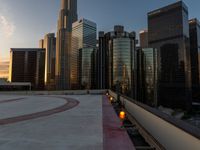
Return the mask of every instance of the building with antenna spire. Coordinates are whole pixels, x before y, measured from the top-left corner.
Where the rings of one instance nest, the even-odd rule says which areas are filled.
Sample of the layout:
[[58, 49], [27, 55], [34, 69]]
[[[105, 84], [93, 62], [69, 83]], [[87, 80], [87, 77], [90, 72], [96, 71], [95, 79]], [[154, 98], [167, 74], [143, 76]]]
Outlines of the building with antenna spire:
[[59, 90], [65, 90], [70, 89], [70, 66], [71, 62], [70, 61], [71, 51], [72, 31], [72, 23], [76, 21], [77, 21], [77, 0], [61, 0], [61, 7], [59, 15], [58, 23], [57, 27], [57, 31], [56, 50], [56, 70], [55, 74], [56, 80], [56, 89]]

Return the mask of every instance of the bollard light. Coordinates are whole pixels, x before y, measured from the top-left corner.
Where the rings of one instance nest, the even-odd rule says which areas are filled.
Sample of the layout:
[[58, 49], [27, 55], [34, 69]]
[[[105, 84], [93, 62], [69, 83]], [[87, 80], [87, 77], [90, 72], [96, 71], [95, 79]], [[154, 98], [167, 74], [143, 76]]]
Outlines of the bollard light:
[[124, 120], [126, 115], [127, 114], [123, 111], [120, 111], [119, 118], [122, 120]]
[[113, 97], [111, 95], [110, 99], [111, 103], [113, 101]]

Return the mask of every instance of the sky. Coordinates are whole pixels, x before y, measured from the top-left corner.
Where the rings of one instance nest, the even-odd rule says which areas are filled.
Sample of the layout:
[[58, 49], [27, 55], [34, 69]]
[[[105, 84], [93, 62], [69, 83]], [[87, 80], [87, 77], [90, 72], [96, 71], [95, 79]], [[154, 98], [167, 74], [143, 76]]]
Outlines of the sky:
[[5, 62], [0, 62], [0, 78], [4, 78], [5, 76], [5, 78], [9, 76], [8, 75], [9, 71], [8, 72], [9, 65], [9, 61], [3, 61]]
[[[59, 10], [60, 6], [60, 0], [0, 0], [0, 61], [5, 61], [9, 59], [9, 52], [10, 48], [38, 47], [38, 41], [43, 38], [46, 33], [56, 32], [58, 15]], [[137, 33], [141, 30], [147, 28], [147, 14], [148, 12], [166, 5], [178, 1], [176, 0], [78, 0], [78, 12], [79, 18], [85, 18], [90, 20], [96, 22], [98, 27], [98, 31], [102, 30], [107, 32], [113, 29], [113, 26], [117, 24], [124, 25], [127, 31], [136, 31]], [[198, 10], [200, 5], [200, 0], [184, 0], [189, 9], [189, 17], [191, 18], [195, 17], [200, 19], [200, 14]]]

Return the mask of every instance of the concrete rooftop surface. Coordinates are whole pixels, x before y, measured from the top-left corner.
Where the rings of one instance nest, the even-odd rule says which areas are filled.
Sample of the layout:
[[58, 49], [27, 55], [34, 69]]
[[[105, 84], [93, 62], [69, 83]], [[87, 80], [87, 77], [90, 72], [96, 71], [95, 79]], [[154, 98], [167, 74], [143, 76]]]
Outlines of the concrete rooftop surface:
[[107, 97], [100, 95], [69, 95], [65, 96], [63, 95], [49, 96], [42, 95], [28, 96], [0, 95], [0, 150], [113, 150], [135, 149], [125, 130], [120, 129], [120, 122], [111, 105], [108, 101]]

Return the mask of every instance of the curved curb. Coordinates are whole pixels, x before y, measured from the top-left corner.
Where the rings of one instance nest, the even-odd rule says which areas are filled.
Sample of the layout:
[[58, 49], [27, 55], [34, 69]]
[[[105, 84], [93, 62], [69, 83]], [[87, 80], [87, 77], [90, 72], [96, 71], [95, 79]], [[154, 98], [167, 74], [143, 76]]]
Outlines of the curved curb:
[[4, 100], [0, 101], [0, 104], [13, 102], [20, 101], [26, 98], [18, 98], [16, 99], [12, 99]]
[[[0, 125], [6, 125], [15, 123], [25, 121], [34, 119], [48, 116], [62, 112], [66, 111], [75, 107], [79, 104], [79, 101], [78, 101], [74, 99], [61, 97], [53, 97], [56, 98], [63, 99], [67, 102], [64, 105], [57, 107], [53, 109], [43, 111], [30, 114], [14, 117], [4, 119], [0, 119]], [[10, 102], [23, 100], [25, 98], [22, 98], [18, 99], [14, 99], [2, 101], [1, 100], [0, 104], [2, 103], [6, 103]]]

